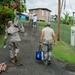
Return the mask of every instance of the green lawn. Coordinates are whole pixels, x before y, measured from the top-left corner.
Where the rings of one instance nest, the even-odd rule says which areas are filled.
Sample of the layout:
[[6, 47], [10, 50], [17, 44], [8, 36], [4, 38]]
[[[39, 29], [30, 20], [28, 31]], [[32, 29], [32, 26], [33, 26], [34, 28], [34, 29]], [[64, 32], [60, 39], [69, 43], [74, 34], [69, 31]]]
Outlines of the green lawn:
[[57, 41], [57, 43], [56, 47], [53, 47], [53, 56], [58, 59], [64, 61], [69, 62], [75, 64], [75, 53], [68, 45], [61, 41]]
[[[57, 41], [57, 45], [55, 47], [53, 46], [53, 52], [52, 53], [53, 53], [53, 56], [58, 59], [67, 62], [75, 64], [75, 52], [65, 43], [63, 41]], [[55, 31], [57, 35], [57, 23], [52, 23], [51, 26]], [[43, 27], [45, 27], [45, 25], [46, 23], [43, 22], [38, 22], [38, 26], [42, 29]], [[65, 33], [70, 32], [70, 26], [67, 25], [67, 26], [64, 27], [67, 29], [67, 31], [65, 31]], [[70, 37], [68, 36], [67, 38], [67, 35], [69, 35], [69, 33], [66, 35], [64, 38], [66, 41], [69, 42]], [[63, 26], [61, 25], [61, 28], [63, 28]], [[63, 33], [60, 34], [63, 35]], [[62, 30], [61, 30], [62, 31]], [[68, 37], [69, 37], [69, 38]]]
[[4, 36], [2, 35], [0, 35], [0, 49], [3, 45]]

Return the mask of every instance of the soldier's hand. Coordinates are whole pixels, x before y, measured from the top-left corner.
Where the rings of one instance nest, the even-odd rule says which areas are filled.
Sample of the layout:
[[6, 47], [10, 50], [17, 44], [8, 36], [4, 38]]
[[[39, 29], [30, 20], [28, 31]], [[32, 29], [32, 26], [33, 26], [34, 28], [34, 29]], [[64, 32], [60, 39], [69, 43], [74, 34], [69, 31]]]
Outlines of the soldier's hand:
[[56, 43], [54, 43], [54, 46], [56, 46]]
[[6, 46], [5, 44], [3, 48], [6, 48]]
[[40, 43], [39, 48], [39, 50], [42, 50], [42, 45]]
[[39, 42], [39, 46], [43, 45], [41, 44], [43, 43]]

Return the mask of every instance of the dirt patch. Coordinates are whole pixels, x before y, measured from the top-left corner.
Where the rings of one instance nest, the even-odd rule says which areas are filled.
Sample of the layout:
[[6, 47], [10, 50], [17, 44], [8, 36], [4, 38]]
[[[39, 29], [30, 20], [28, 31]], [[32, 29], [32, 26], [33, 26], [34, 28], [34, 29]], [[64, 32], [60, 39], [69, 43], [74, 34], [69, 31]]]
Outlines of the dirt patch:
[[58, 59], [56, 59], [57, 61], [64, 64], [62, 68], [66, 70], [67, 71], [75, 72], [75, 64], [68, 63], [60, 60]]
[[66, 70], [70, 71], [75, 72], [75, 65], [73, 64], [68, 63], [68, 64], [65, 65], [65, 70]]

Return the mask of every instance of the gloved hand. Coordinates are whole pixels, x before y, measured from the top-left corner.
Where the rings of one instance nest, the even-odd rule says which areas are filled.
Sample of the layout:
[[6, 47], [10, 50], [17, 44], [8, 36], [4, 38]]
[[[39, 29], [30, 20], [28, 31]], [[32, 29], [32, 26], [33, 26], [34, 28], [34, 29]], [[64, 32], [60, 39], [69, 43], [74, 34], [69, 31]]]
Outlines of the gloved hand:
[[3, 48], [6, 48], [6, 46], [5, 44]]
[[4, 44], [3, 48], [6, 48], [6, 41], [7, 39], [4, 40]]

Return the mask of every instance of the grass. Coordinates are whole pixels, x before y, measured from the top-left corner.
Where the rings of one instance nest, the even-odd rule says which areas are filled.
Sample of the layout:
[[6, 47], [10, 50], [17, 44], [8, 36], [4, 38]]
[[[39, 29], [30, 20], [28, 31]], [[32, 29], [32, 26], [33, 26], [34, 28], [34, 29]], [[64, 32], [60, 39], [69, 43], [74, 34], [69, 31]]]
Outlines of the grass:
[[[54, 57], [62, 61], [69, 62], [69, 63], [75, 64], [75, 52], [67, 44], [62, 41], [57, 41], [57, 45], [55, 47], [53, 46], [53, 52], [52, 52]], [[38, 22], [38, 24], [40, 27], [41, 29], [46, 26], [45, 25], [46, 23], [43, 22], [42, 23]], [[51, 26], [52, 28], [55, 28], [55, 32], [57, 32], [57, 29], [56, 28], [57, 28], [57, 24], [56, 25], [54, 25], [55, 23], [53, 23]], [[69, 26], [66, 26], [66, 29], [68, 29], [69, 32], [70, 27]], [[67, 40], [67, 38], [65, 40]], [[44, 23], [44, 24], [43, 23]], [[67, 31], [66, 32], [67, 32]]]
[[[69, 47], [70, 45], [70, 49], [71, 48], [75, 51], [74, 45], [73, 47], [71, 44], [71, 26], [73, 25], [60, 24], [60, 36], [61, 40], [63, 40]], [[52, 21], [51, 26], [54, 30], [57, 36], [58, 25], [57, 27], [57, 22], [53, 22]]]
[[[61, 39], [65, 41], [67, 44], [70, 44], [70, 41], [71, 37], [70, 39], [71, 33], [71, 25], [60, 24], [60, 35]], [[52, 27], [55, 31], [57, 35], [57, 33], [58, 27], [57, 22], [52, 22], [51, 28]]]
[[58, 59], [63, 61], [75, 64], [75, 53], [68, 45], [61, 41], [57, 41], [57, 43], [56, 47], [53, 47], [53, 56]]
[[0, 35], [0, 49], [3, 45], [4, 36], [2, 35]]

